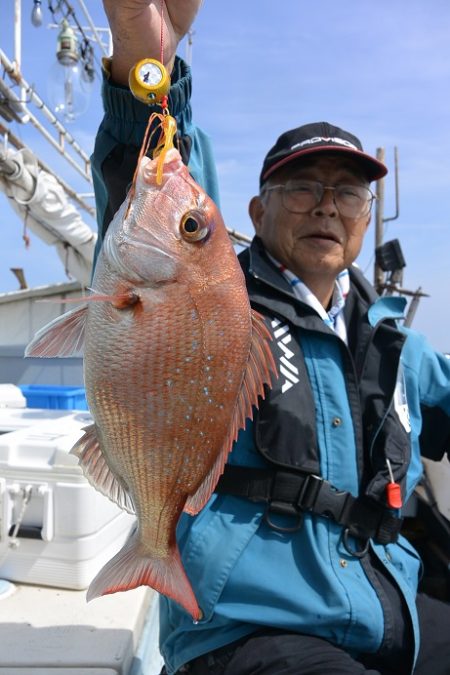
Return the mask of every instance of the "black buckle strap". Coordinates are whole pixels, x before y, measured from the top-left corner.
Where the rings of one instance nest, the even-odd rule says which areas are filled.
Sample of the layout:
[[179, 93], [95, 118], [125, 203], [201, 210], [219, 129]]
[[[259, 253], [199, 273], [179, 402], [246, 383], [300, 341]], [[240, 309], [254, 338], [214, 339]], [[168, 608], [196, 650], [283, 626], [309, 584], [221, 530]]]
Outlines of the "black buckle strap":
[[[345, 542], [350, 535], [364, 542], [362, 554], [366, 553], [368, 540], [374, 538], [378, 543], [385, 544], [396, 541], [402, 524], [402, 519], [393, 516], [389, 510], [372, 500], [362, 497], [356, 498], [348, 492], [336, 489], [331, 483], [316, 475], [295, 473], [290, 471], [252, 468], [232, 465], [227, 465], [214, 491], [248, 498], [252, 501], [268, 503], [264, 519], [270, 526], [281, 531], [296, 531], [301, 525], [304, 512], [310, 512], [329, 519], [345, 527]], [[287, 515], [296, 517], [296, 524], [291, 528], [280, 527], [273, 520], [272, 514]], [[362, 552], [348, 549], [354, 556]]]
[[[332, 485], [320, 477], [312, 474], [299, 475], [281, 471], [277, 471], [271, 487], [271, 493], [265, 515], [266, 522], [272, 527], [281, 531], [295, 531], [301, 526], [304, 512], [313, 512], [324, 517], [332, 519], [344, 525], [350, 502], [353, 498], [350, 493], [336, 490]], [[296, 525], [290, 529], [276, 525], [271, 517], [271, 513], [296, 516]], [[286, 501], [286, 497], [290, 497], [290, 501]]]
[[353, 496], [349, 492], [337, 490], [332, 484], [317, 476], [310, 474], [306, 476], [306, 478], [304, 486], [297, 504], [300, 509], [312, 512], [327, 518], [329, 518], [340, 524], [346, 524], [348, 514], [354, 500]]

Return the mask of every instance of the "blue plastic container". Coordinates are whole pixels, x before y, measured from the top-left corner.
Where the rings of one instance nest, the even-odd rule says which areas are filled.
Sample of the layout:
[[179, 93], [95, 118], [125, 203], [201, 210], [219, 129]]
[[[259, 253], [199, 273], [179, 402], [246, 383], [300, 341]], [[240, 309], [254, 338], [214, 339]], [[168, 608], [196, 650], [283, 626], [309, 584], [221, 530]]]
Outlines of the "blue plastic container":
[[88, 410], [84, 387], [45, 385], [20, 385], [20, 388], [27, 402], [27, 407], [32, 408], [62, 409], [75, 410]]

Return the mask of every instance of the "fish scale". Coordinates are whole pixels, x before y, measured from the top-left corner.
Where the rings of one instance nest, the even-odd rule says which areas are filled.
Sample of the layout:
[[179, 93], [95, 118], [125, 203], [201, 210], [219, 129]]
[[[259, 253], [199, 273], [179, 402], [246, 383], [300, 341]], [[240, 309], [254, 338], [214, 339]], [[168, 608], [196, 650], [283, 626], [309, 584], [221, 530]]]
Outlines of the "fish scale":
[[110, 224], [98, 260], [93, 281], [94, 290], [85, 306], [68, 313], [38, 333], [26, 352], [33, 356], [70, 356], [70, 344], [78, 345], [84, 332], [84, 366], [86, 394], [94, 421], [73, 449], [90, 483], [127, 510], [136, 512], [138, 526], [123, 548], [106, 564], [90, 585], [87, 599], [147, 584], [181, 604], [197, 621], [202, 614], [178, 553], [175, 532], [182, 510], [195, 516], [208, 501], [220, 476], [233, 443], [276, 371], [268, 342], [271, 336], [262, 318], [250, 308], [243, 275], [218, 209], [191, 177], [174, 148], [165, 155], [161, 183], [156, 180], [157, 161], [141, 157], [135, 187]]

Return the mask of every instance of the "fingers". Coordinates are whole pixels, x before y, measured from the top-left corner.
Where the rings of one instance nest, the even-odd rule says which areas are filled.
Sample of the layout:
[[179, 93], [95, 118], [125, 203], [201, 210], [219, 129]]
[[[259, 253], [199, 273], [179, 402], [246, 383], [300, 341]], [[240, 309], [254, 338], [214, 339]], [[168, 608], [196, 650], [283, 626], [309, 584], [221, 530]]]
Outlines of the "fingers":
[[157, 0], [102, 0], [111, 30], [113, 39], [113, 53], [111, 73], [113, 80], [119, 84], [127, 85], [129, 72], [133, 65], [138, 61], [144, 58], [161, 58], [161, 24], [163, 35], [163, 47], [162, 54], [165, 67], [171, 72], [177, 47], [179, 42], [189, 29], [203, 0], [167, 0], [163, 2]]

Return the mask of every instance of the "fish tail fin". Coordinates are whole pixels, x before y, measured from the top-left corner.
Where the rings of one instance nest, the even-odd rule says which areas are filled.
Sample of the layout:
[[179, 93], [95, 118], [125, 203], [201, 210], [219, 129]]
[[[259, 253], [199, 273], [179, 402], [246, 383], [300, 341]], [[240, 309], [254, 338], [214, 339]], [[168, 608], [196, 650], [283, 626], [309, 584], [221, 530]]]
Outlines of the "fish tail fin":
[[141, 552], [141, 547], [135, 532], [120, 551], [102, 568], [91, 583], [87, 593], [87, 602], [100, 596], [133, 589], [143, 585], [147, 585], [177, 602], [193, 617], [194, 621], [198, 621], [202, 615], [189, 581], [184, 570], [178, 548], [176, 543], [171, 547], [168, 554], [164, 558]]

